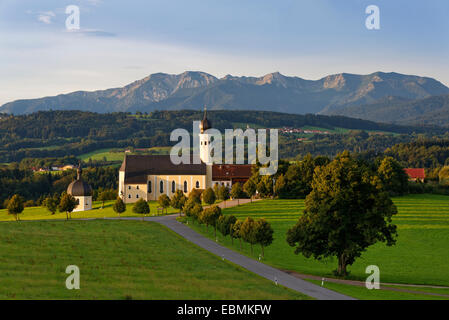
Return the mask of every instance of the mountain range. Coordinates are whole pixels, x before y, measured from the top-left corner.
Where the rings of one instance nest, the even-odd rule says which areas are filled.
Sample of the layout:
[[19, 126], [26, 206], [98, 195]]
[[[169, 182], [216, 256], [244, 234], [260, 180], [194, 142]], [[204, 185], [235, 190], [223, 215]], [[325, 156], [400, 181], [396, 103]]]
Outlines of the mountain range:
[[[360, 75], [343, 73], [327, 76], [318, 80], [307, 80], [297, 77], [285, 76], [277, 72], [260, 77], [240, 77], [229, 75], [219, 78], [203, 72], [188, 71], [177, 75], [156, 73], [123, 87], [90, 92], [81, 91], [36, 99], [20, 100], [7, 103], [0, 107], [0, 112], [16, 114], [31, 113], [42, 110], [73, 110], [92, 111], [101, 113], [112, 112], [150, 112], [156, 110], [202, 109], [204, 105], [213, 110], [255, 110], [274, 111], [298, 114], [338, 114], [385, 122], [410, 122], [427, 112], [418, 107], [421, 102], [438, 96], [449, 95], [449, 88], [432, 78], [394, 73], [377, 72], [367, 75]], [[396, 108], [399, 119], [393, 118], [388, 109]], [[401, 112], [405, 108], [411, 112], [405, 117]], [[439, 109], [435, 107], [437, 114]]]

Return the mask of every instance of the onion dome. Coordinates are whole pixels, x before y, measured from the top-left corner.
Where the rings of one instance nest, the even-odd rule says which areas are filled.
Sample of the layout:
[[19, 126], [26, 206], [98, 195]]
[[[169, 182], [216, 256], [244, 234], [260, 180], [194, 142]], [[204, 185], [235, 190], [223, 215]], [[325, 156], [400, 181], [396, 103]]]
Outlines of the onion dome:
[[88, 183], [82, 180], [81, 177], [82, 172], [81, 165], [80, 163], [79, 166], [77, 170], [77, 180], [74, 181], [68, 186], [67, 193], [73, 196], [83, 197], [88, 196], [92, 196], [92, 190]]

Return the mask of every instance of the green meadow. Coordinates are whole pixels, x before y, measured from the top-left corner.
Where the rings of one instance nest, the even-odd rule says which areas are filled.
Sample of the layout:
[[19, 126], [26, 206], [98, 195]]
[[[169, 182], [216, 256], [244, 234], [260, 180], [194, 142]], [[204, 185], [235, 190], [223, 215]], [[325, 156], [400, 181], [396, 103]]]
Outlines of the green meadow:
[[[364, 271], [368, 265], [377, 265], [380, 269], [381, 283], [418, 284], [449, 286], [449, 197], [436, 195], [410, 195], [403, 197], [398, 197], [393, 199], [398, 209], [398, 215], [394, 217], [394, 222], [398, 227], [398, 236], [396, 246], [388, 247], [381, 242], [371, 247], [349, 268], [350, 278], [364, 281], [367, 276]], [[304, 200], [263, 200], [231, 208], [225, 209], [223, 214], [233, 214], [238, 218], [243, 219], [249, 216], [253, 218], [265, 218], [270, 222], [274, 230], [274, 243], [265, 249], [265, 263], [281, 269], [295, 271], [300, 273], [331, 277], [337, 265], [336, 258], [331, 258], [320, 261], [294, 254], [294, 249], [286, 243], [286, 231], [295, 224], [304, 207]], [[231, 244], [231, 239], [218, 235], [219, 242], [240, 252], [238, 240]], [[189, 223], [189, 226], [206, 235], [213, 238], [213, 231], [211, 227], [207, 232], [205, 226]], [[249, 244], [244, 243], [242, 253], [251, 256]], [[255, 247], [253, 257], [257, 258], [261, 251], [259, 247]]]
[[[84, 161], [88, 161], [89, 159], [94, 160], [101, 161], [105, 159], [108, 161], [121, 161], [124, 159], [125, 153], [124, 151], [116, 151], [113, 149], [100, 149], [95, 151], [81, 155], [80, 154], [79, 158]], [[131, 154], [140, 154], [165, 155], [170, 153], [171, 147], [153, 147], [151, 148], [147, 148], [143, 151]]]
[[[159, 224], [151, 222], [116, 220], [95, 220], [89, 221], [0, 222], [0, 299], [306, 299], [307, 297], [275, 284], [213, 255], [180, 237]], [[80, 271], [80, 290], [68, 290], [65, 285], [68, 275], [65, 271], [68, 265], [77, 265]]]
[[[96, 200], [93, 204], [93, 209], [89, 211], [75, 212], [71, 214], [72, 219], [99, 218], [118, 217], [118, 214], [113, 211], [113, 203], [116, 201], [106, 201], [102, 210], [102, 203]], [[66, 219], [66, 213], [57, 212], [53, 215], [44, 207], [27, 207], [19, 216], [20, 220], [26, 221], [27, 220], [49, 220], [47, 219], [55, 220]], [[150, 214], [144, 216], [162, 215], [166, 213], [158, 210], [159, 206], [156, 201], [149, 201], [150, 210]], [[133, 213], [132, 210], [133, 204], [126, 204], [127, 210], [120, 215], [123, 217], [142, 217], [145, 215]], [[14, 216], [8, 214], [7, 209], [0, 209], [0, 221], [15, 221]], [[167, 209], [167, 214], [178, 213], [179, 210], [169, 207]]]

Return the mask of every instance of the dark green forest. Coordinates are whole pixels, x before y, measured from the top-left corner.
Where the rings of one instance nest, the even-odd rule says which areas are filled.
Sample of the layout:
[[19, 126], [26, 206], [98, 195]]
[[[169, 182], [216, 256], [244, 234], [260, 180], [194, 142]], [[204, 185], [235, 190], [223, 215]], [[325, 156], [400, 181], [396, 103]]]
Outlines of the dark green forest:
[[[105, 114], [77, 111], [48, 111], [19, 116], [1, 116], [0, 121], [0, 163], [20, 162], [23, 158], [39, 158], [75, 156], [105, 148], [146, 148], [172, 145], [169, 140], [170, 132], [178, 127], [192, 131], [192, 122], [202, 119], [202, 112], [196, 111], [184, 110], [182, 111], [156, 111], [149, 114], [111, 113]], [[328, 129], [341, 128], [368, 131], [374, 130], [395, 133], [395, 135], [371, 137], [359, 142], [357, 137], [347, 137], [343, 134], [330, 137], [315, 137], [313, 145], [307, 146], [297, 142], [293, 137], [284, 137], [283, 146], [280, 151], [281, 157], [294, 158], [297, 154], [310, 152], [316, 154], [334, 155], [346, 149], [361, 151], [371, 149], [379, 151], [398, 143], [411, 141], [416, 134], [441, 135], [446, 131], [436, 127], [410, 127], [385, 124], [339, 116], [307, 115], [294, 115], [274, 112], [254, 111], [209, 111], [208, 115], [214, 127], [220, 130], [239, 127], [246, 128], [247, 125], [259, 128], [301, 127], [310, 126]]]

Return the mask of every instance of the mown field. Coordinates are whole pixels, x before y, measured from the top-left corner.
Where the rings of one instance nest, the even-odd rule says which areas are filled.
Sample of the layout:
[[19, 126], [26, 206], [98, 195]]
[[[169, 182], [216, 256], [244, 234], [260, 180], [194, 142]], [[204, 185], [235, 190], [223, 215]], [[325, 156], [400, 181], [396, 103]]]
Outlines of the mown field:
[[[377, 265], [380, 269], [382, 283], [423, 284], [449, 286], [449, 197], [434, 195], [411, 195], [392, 199], [398, 208], [399, 214], [393, 219], [398, 228], [399, 235], [395, 246], [389, 247], [381, 243], [371, 246], [350, 268], [350, 279], [366, 280], [365, 268], [369, 265]], [[273, 226], [275, 239], [272, 245], [265, 250], [265, 258], [264, 262], [281, 269], [328, 277], [333, 276], [332, 271], [336, 269], [337, 263], [336, 258], [330, 258], [323, 261], [318, 261], [293, 254], [294, 248], [290, 247], [285, 240], [287, 230], [295, 224], [304, 207], [304, 200], [263, 200], [251, 204], [247, 204], [223, 210], [225, 214], [232, 214], [241, 219], [248, 216], [267, 219]], [[240, 252], [238, 241], [234, 241], [233, 246], [229, 238], [224, 239], [220, 234], [217, 241]], [[190, 224], [188, 225], [213, 239], [213, 231], [206, 232], [206, 227]], [[250, 256], [250, 244], [244, 244], [243, 253]], [[253, 256], [257, 258], [261, 250], [257, 246]]]
[[[279, 286], [215, 256], [186, 241], [161, 225], [151, 222], [115, 220], [111, 221], [94, 220], [96, 221], [80, 221], [12, 222], [0, 222], [0, 299], [305, 299], [305, 296]], [[77, 265], [80, 270], [80, 290], [68, 290], [64, 285], [68, 276], [65, 272], [67, 265]]]
[[[73, 219], [82, 218], [98, 218], [119, 217], [113, 210], [113, 203], [116, 201], [106, 201], [103, 210], [102, 207], [102, 203], [96, 200], [93, 204], [93, 209], [89, 211], [78, 212], [74, 212], [70, 215]], [[29, 220], [66, 219], [66, 214], [64, 213], [57, 212], [53, 215], [44, 207], [30, 207], [25, 209], [19, 216], [20, 220]], [[150, 214], [145, 216], [162, 215], [166, 213], [164, 212], [156, 210], [160, 207], [156, 201], [149, 201], [150, 210]], [[144, 215], [133, 213], [132, 210], [133, 204], [127, 204], [127, 210], [120, 215], [123, 217], [141, 217]], [[0, 209], [0, 221], [15, 221], [14, 216], [8, 214], [7, 209]], [[180, 212], [178, 210], [170, 207], [166, 209], [168, 214]]]

